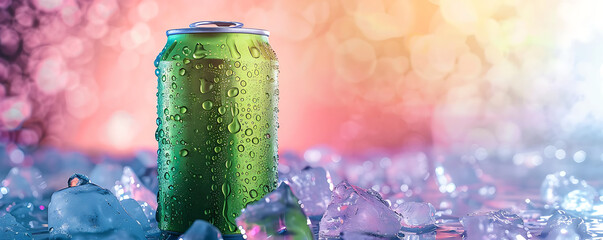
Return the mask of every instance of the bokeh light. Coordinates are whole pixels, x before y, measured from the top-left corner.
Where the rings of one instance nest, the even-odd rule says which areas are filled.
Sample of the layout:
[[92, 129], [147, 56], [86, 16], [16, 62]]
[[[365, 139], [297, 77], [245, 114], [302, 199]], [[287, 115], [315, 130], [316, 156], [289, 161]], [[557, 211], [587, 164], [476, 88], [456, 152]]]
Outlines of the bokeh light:
[[[270, 40], [279, 57], [281, 67], [280, 84], [281, 91], [279, 144], [281, 148], [302, 151], [314, 145], [326, 144], [341, 152], [353, 154], [373, 150], [396, 151], [401, 148], [432, 147], [462, 152], [480, 149], [491, 157], [508, 152], [523, 152], [550, 146], [557, 149], [550, 156], [574, 159], [577, 164], [601, 153], [588, 154], [587, 141], [573, 142], [578, 149], [567, 152], [568, 144], [588, 130], [587, 138], [600, 139], [603, 111], [599, 104], [603, 99], [603, 59], [599, 45], [602, 39], [603, 26], [595, 9], [601, 3], [587, 0], [576, 1], [559, 0], [544, 2], [452, 0], [306, 1], [197, 2], [194, 9], [188, 1], [126, 0], [98, 0], [92, 1], [58, 0], [0, 1], [0, 70], [1, 122], [5, 141], [32, 146], [39, 144], [88, 151], [127, 153], [135, 149], [154, 149], [155, 84], [151, 61], [166, 41], [165, 30], [183, 27], [196, 20], [234, 20], [243, 22], [248, 26], [271, 30]], [[518, 157], [518, 162], [535, 164], [531, 158]]]

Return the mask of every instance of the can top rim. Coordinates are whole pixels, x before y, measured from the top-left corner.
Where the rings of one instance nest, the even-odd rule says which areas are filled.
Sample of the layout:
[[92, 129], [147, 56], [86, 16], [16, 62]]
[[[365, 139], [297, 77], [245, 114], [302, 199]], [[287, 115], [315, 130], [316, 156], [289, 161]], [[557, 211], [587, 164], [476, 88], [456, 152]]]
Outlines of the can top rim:
[[[250, 28], [243, 28], [243, 23], [231, 21], [198, 21], [200, 22], [195, 22], [189, 25], [189, 28], [173, 29], [166, 31], [167, 36], [179, 34], [202, 33], [243, 33], [260, 35], [269, 36], [270, 34], [267, 30]], [[215, 25], [218, 27], [202, 27], [205, 25]]]

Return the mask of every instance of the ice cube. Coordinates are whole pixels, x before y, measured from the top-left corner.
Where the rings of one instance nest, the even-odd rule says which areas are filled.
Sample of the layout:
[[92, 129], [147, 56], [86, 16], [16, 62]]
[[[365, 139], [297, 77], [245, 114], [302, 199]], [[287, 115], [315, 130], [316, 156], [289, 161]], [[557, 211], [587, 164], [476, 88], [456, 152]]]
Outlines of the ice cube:
[[0, 198], [4, 202], [17, 199], [22, 200], [39, 200], [42, 198], [47, 186], [39, 170], [33, 167], [14, 167], [9, 172], [5, 179], [1, 181], [0, 194]]
[[125, 199], [120, 201], [121, 204], [124, 209], [128, 214], [131, 217], [135, 220], [140, 224], [144, 231], [147, 231], [151, 229], [150, 221], [149, 220], [145, 214], [139, 203], [136, 200], [132, 199]]
[[68, 180], [68, 187], [72, 187], [81, 185], [88, 184], [89, 182], [89, 178], [86, 176], [78, 173], [74, 173]]
[[[320, 146], [315, 146], [308, 149], [303, 153], [303, 158], [306, 162], [306, 164], [314, 167], [319, 166], [323, 167], [329, 172], [331, 176], [332, 182], [337, 184], [343, 180], [345, 176], [345, 170], [346, 168], [342, 166], [343, 163], [341, 155], [330, 147], [323, 145], [318, 145]], [[303, 167], [297, 169], [303, 169], [304, 165]]]
[[158, 192], [157, 165], [157, 153], [153, 151], [143, 151], [145, 150], [137, 152], [133, 161], [129, 165], [145, 186], [152, 192]]
[[400, 229], [400, 222], [398, 214], [389, 208], [388, 204], [382, 198], [380, 194], [371, 189], [367, 190], [351, 185], [347, 181], [343, 181], [335, 187], [332, 193], [331, 201], [320, 223], [320, 230], [319, 234], [320, 238], [334, 238], [341, 237], [341, 233], [359, 233], [368, 234], [381, 237], [395, 237]]
[[5, 212], [0, 212], [0, 239], [24, 240], [28, 240], [33, 239], [31, 234], [27, 230], [25, 227], [18, 223], [14, 217], [10, 214]]
[[123, 168], [121, 165], [109, 163], [102, 163], [95, 166], [91, 172], [89, 177], [91, 182], [105, 189], [112, 190], [118, 181], [120, 181], [123, 174]]
[[288, 173], [299, 171], [303, 169], [308, 166], [309, 166], [309, 163], [304, 160], [297, 152], [291, 150], [287, 150], [279, 154], [279, 165], [278, 167], [279, 171], [285, 174], [290, 174]]
[[248, 205], [236, 220], [242, 233], [250, 240], [271, 238], [280, 239], [312, 239], [312, 233], [308, 225], [308, 220], [299, 204], [299, 200], [295, 197], [290, 188], [286, 183], [281, 183], [277, 189], [266, 195], [263, 199]]
[[394, 209], [394, 210], [403, 217], [401, 222], [402, 228], [401, 227], [402, 232], [411, 233], [422, 233], [434, 231], [436, 227], [435, 224], [435, 209], [431, 203], [415, 202], [404, 202]]
[[422, 234], [414, 235], [410, 234], [406, 234], [403, 239], [406, 240], [436, 240], [436, 232], [434, 231], [431, 232]]
[[112, 190], [117, 197], [121, 200], [131, 198], [140, 201], [148, 203], [153, 209], [157, 209], [157, 199], [156, 194], [153, 193], [142, 184], [140, 180], [130, 167], [126, 166], [123, 169], [123, 173], [120, 179], [113, 188]]
[[[13, 203], [9, 205], [4, 208], [23, 226], [30, 228], [38, 228], [43, 227], [43, 225], [47, 223], [47, 212], [44, 206], [25, 201], [22, 201], [17, 203]], [[42, 208], [39, 207], [42, 206]]]
[[[353, 240], [399, 240], [399, 237], [392, 237], [380, 236], [369, 233], [355, 232], [342, 232], [340, 236], [340, 237], [333, 239]], [[331, 238], [327, 238], [325, 239], [329, 239]]]
[[526, 228], [524, 226], [523, 220], [517, 215], [503, 210], [493, 212], [474, 214], [461, 218], [461, 223], [465, 229], [465, 240], [525, 240], [530, 238]]
[[561, 210], [556, 210], [547, 221], [547, 223], [542, 232], [540, 237], [544, 239], [560, 240], [563, 239], [589, 239], [592, 237], [587, 230], [587, 226], [582, 218], [573, 217]]
[[53, 193], [49, 206], [48, 219], [48, 225], [51, 238], [67, 238], [70, 236], [83, 236], [107, 237], [117, 234], [127, 233], [128, 239], [144, 239], [145, 235], [141, 225], [129, 216], [114, 195], [109, 191], [91, 183], [82, 185], [66, 188]]
[[196, 220], [188, 230], [184, 234], [180, 236], [179, 240], [197, 240], [201, 239], [206, 240], [221, 240], [223, 239], [220, 232], [216, 227], [209, 223], [203, 220]]
[[329, 203], [330, 202], [331, 192], [333, 185], [331, 181], [329, 173], [321, 167], [307, 167], [299, 171], [293, 172], [288, 175], [288, 181], [287, 181], [296, 197], [301, 201], [303, 210], [307, 216], [322, 216], [326, 210]]
[[565, 209], [579, 212], [592, 210], [594, 199], [597, 191], [585, 181], [569, 175], [566, 172], [562, 171], [557, 173], [547, 175], [541, 186], [541, 197], [543, 201], [554, 206], [560, 206]]

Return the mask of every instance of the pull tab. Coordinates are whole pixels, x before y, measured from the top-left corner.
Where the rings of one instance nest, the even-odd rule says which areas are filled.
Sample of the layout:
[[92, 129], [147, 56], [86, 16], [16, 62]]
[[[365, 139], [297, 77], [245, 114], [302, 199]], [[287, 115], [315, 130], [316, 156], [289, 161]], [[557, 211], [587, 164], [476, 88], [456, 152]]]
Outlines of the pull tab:
[[219, 27], [241, 28], [243, 27], [243, 23], [230, 21], [198, 21], [200, 22], [195, 22], [190, 24], [189, 27], [191, 28], [195, 28], [204, 27], [204, 25], [215, 25]]

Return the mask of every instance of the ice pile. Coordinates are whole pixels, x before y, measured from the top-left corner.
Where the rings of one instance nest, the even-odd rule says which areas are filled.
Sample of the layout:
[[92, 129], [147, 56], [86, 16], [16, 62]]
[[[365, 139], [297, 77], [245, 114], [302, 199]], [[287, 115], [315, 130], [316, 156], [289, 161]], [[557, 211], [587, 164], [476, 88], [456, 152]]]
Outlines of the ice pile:
[[333, 187], [329, 174], [327, 171], [320, 167], [313, 168], [308, 166], [300, 171], [293, 172], [287, 176], [287, 182], [290, 186], [295, 196], [301, 201], [304, 212], [307, 216], [322, 216], [326, 210], [331, 198], [331, 191]]
[[109, 163], [103, 163], [98, 165], [93, 169], [90, 177], [90, 181], [102, 187], [110, 190], [120, 200], [132, 198], [138, 201], [143, 205], [145, 203], [153, 209], [153, 210], [157, 208], [157, 200], [156, 195], [147, 188], [145, 186], [132, 169], [128, 166], [123, 167], [120, 165]]
[[33, 239], [31, 234], [27, 232], [29, 230], [17, 222], [15, 218], [11, 214], [4, 212], [0, 212], [0, 239], [26, 240]]
[[343, 181], [335, 187], [333, 191], [331, 201], [320, 223], [320, 227], [319, 238], [334, 238], [352, 235], [371, 235], [377, 237], [395, 237], [400, 230], [399, 217], [388, 205], [382, 198], [380, 194], [371, 189], [367, 190], [351, 185], [347, 181]]
[[579, 212], [592, 210], [594, 201], [596, 194], [596, 190], [583, 180], [581, 180], [573, 176], [570, 176], [564, 171], [547, 175], [544, 180], [541, 186], [541, 197], [543, 201], [555, 207], [560, 207], [567, 210], [577, 211]]
[[588, 231], [583, 219], [571, 216], [561, 210], [556, 210], [547, 221], [547, 223], [540, 236], [541, 238], [546, 239], [554, 240], [569, 239], [589, 239], [592, 237]]
[[128, 164], [134, 172], [140, 179], [143, 184], [152, 192], [158, 192], [157, 163], [157, 153], [154, 151], [138, 151], [135, 156], [131, 163]]
[[295, 197], [290, 188], [286, 183], [281, 183], [277, 189], [266, 195], [263, 199], [248, 205], [242, 212], [236, 221], [241, 231], [246, 237], [246, 239], [255, 240], [272, 238], [279, 239], [312, 239], [312, 234], [308, 225], [308, 220], [299, 204], [299, 200]]
[[47, 186], [45, 181], [42, 176], [41, 172], [37, 169], [33, 167], [14, 167], [9, 172], [5, 179], [1, 181], [0, 194], [0, 198], [4, 202], [12, 200], [39, 200], [42, 198]]
[[392, 192], [403, 192], [405, 193], [409, 191], [420, 192], [425, 186], [427, 178], [430, 176], [428, 160], [427, 156], [425, 153], [417, 151], [418, 152], [406, 152], [395, 155], [391, 157], [391, 165], [386, 170], [389, 182], [392, 187]]
[[147, 205], [143, 202], [142, 204], [137, 201], [133, 199], [125, 199], [120, 201], [120, 203], [127, 213], [131, 217], [139, 223], [143, 229], [148, 234], [158, 231], [157, 226], [157, 222], [155, 218], [155, 211], [153, 210]]
[[48, 225], [51, 238], [61, 238], [102, 239], [110, 237], [117, 239], [145, 239], [145, 234], [141, 225], [128, 214], [114, 195], [109, 191], [91, 183], [65, 188], [54, 193], [51, 198], [48, 213]]
[[475, 214], [461, 218], [461, 223], [465, 229], [465, 240], [525, 240], [531, 237], [528, 233], [524, 225], [523, 219], [517, 215], [503, 210], [485, 213]]
[[31, 229], [36, 228], [41, 228], [47, 221], [47, 212], [43, 210], [46, 208], [42, 205], [36, 206], [38, 205], [27, 201], [18, 202], [9, 204], [5, 209], [9, 213], [23, 226]]
[[435, 173], [436, 181], [439, 187], [439, 192], [456, 195], [462, 192], [469, 192], [472, 190], [478, 189], [482, 184], [480, 177], [482, 173], [476, 165], [474, 157], [464, 156], [437, 155], [434, 162], [435, 168]]
[[113, 192], [120, 200], [132, 198], [138, 201], [145, 202], [154, 209], [158, 208], [157, 207], [157, 198], [155, 194], [145, 187], [137, 176], [131, 168], [126, 165], [123, 169], [123, 173], [120, 179], [113, 188]]
[[205, 221], [201, 220], [196, 220], [192, 225], [178, 240], [201, 240], [199, 239], [208, 240], [223, 240], [220, 232], [216, 227], [209, 223]]
[[401, 224], [402, 226], [401, 231], [404, 233], [412, 233], [417, 234], [429, 232], [436, 230], [435, 221], [435, 209], [430, 203], [414, 202], [404, 202], [394, 209], [397, 213], [401, 215], [402, 219]]

